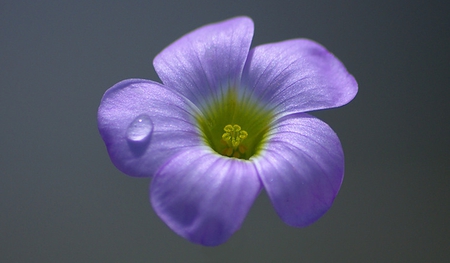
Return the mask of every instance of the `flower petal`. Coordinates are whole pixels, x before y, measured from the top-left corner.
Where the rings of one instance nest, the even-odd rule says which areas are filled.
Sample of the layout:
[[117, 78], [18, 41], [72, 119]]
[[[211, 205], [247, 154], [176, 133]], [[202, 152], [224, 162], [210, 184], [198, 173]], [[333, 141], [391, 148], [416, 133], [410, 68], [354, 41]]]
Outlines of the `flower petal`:
[[144, 177], [152, 176], [161, 165], [171, 156], [185, 147], [196, 146], [202, 143], [196, 127], [192, 124], [193, 116], [188, 112], [189, 108], [182, 96], [177, 95], [160, 84], [151, 81], [135, 79], [131, 79], [117, 83], [104, 94], [98, 112], [98, 127], [101, 135], [107, 147], [111, 160], [118, 169], [131, 176]]
[[337, 136], [327, 124], [308, 114], [289, 115], [278, 122], [274, 127], [261, 155], [253, 160], [265, 188], [278, 214], [284, 222], [292, 226], [302, 227], [311, 224], [323, 215], [330, 207], [338, 192], [343, 179], [344, 167], [344, 157], [340, 142]]
[[274, 107], [275, 113], [284, 116], [289, 114], [342, 106], [352, 100], [357, 92], [357, 84], [353, 76], [349, 74], [342, 63], [322, 46], [315, 42], [305, 39], [296, 39], [258, 46], [251, 50], [242, 77], [244, 86], [248, 88], [245, 94], [254, 96]]
[[227, 88], [231, 86], [235, 86], [239, 83], [242, 72], [250, 47], [253, 34], [253, 23], [251, 19], [246, 17], [239, 17], [221, 22], [204, 26], [182, 37], [166, 48], [159, 54], [155, 58], [153, 63], [156, 71], [162, 81], [165, 85], [175, 89], [192, 101], [194, 104], [198, 105], [215, 96], [218, 96], [221, 92], [221, 88]]
[[254, 167], [250, 162], [232, 158], [228, 158], [215, 154], [207, 146], [188, 149], [171, 160], [155, 175], [152, 181], [150, 191], [151, 202], [155, 211], [172, 230], [192, 242], [208, 246], [218, 245], [226, 241], [235, 231], [239, 229], [248, 211], [261, 189], [261, 184]]

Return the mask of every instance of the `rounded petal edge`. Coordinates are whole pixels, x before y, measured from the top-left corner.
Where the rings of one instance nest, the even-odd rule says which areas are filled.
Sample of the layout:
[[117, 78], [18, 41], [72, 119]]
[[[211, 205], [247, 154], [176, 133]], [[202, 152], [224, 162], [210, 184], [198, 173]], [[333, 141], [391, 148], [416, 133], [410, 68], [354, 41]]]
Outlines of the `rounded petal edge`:
[[176, 90], [197, 105], [201, 107], [204, 102], [224, 93], [223, 90], [236, 85], [240, 83], [241, 74], [248, 54], [253, 36], [254, 27], [253, 22], [249, 17], [237, 17], [231, 19], [203, 26], [183, 36], [167, 47], [155, 57], [153, 64], [158, 75], [164, 84]]
[[139, 177], [151, 177], [159, 167], [171, 156], [185, 147], [196, 146], [201, 143], [197, 128], [192, 123], [193, 118], [190, 112], [190, 106], [183, 97], [178, 95], [156, 82], [138, 79], [130, 79], [119, 82], [105, 92], [100, 104], [97, 117], [99, 132], [106, 145], [111, 160], [116, 167], [127, 175]]
[[257, 46], [251, 50], [245, 67], [242, 79], [244, 87], [247, 89], [246, 93], [256, 97], [270, 105], [281, 117], [289, 114], [305, 112], [342, 106], [351, 101], [356, 95], [358, 88], [357, 82], [341, 62], [331, 53], [321, 45], [311, 40], [305, 39], [295, 39]]
[[153, 208], [162, 220], [176, 233], [194, 243], [206, 246], [217, 246], [227, 241], [235, 231], [239, 229], [252, 204], [261, 190], [261, 184], [254, 167], [250, 162], [232, 158], [228, 158], [215, 154], [208, 148], [197, 147], [184, 151], [169, 161], [153, 178], [150, 188], [150, 198]]
[[277, 213], [284, 222], [291, 226], [304, 227], [318, 220], [331, 206], [338, 192], [342, 182], [344, 173], [344, 157], [342, 148], [338, 137], [328, 125], [316, 118], [307, 114], [298, 114], [289, 116], [279, 121], [272, 130], [270, 137], [261, 155], [254, 161], [263, 184]]

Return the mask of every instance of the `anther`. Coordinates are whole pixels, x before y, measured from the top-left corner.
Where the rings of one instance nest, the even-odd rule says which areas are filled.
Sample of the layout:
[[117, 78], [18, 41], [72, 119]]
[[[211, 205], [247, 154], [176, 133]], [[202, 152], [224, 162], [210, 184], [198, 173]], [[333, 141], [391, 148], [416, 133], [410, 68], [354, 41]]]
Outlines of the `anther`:
[[228, 124], [224, 128], [225, 133], [221, 136], [223, 141], [228, 147], [223, 151], [223, 155], [230, 156], [228, 157], [234, 156], [232, 157], [238, 158], [243, 154], [245, 153], [246, 149], [246, 147], [241, 144], [244, 139], [247, 138], [248, 134], [244, 129], [243, 131], [240, 126], [236, 124], [232, 125]]

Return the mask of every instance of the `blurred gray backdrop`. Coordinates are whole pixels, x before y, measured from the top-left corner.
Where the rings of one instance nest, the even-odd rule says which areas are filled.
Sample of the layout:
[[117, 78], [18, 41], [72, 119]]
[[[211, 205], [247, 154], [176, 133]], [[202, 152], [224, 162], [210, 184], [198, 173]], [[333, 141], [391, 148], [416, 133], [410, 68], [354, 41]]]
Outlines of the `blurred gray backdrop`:
[[[450, 10], [445, 1], [390, 0], [368, 1], [294, 0], [184, 1], [19, 1], [1, 0], [0, 8], [0, 262], [450, 262], [449, 192], [450, 182], [449, 84], [450, 78]], [[96, 127], [96, 111], [103, 93], [116, 82], [129, 78], [158, 79], [152, 65], [153, 57], [166, 46], [184, 34], [200, 26], [238, 15], [249, 15], [256, 23], [253, 46], [292, 38], [305, 37], [322, 43], [343, 62], [359, 83], [359, 95], [348, 105], [338, 109], [312, 113], [328, 123], [339, 134], [346, 156], [346, 174], [341, 190], [331, 210], [312, 226], [302, 229], [288, 227], [276, 215], [265, 193], [261, 193], [241, 228], [226, 244], [211, 249], [192, 244], [172, 232], [154, 213], [148, 200], [149, 179], [138, 179], [125, 176], [112, 165]]]

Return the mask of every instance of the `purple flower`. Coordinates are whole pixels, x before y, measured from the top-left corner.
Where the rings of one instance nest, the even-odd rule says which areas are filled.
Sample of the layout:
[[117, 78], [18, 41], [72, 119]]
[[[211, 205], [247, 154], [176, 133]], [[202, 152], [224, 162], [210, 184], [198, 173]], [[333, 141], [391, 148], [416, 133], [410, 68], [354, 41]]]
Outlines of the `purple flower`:
[[152, 206], [163, 221], [178, 234], [195, 243], [212, 246], [225, 242], [241, 225], [254, 200], [264, 187], [282, 221], [292, 226], [305, 227], [320, 218], [330, 207], [341, 185], [344, 171], [344, 158], [339, 138], [328, 125], [305, 112], [342, 106], [352, 100], [357, 92], [357, 83], [340, 61], [319, 44], [307, 39], [296, 39], [263, 45], [250, 49], [253, 32], [253, 21], [246, 17], [239, 17], [202, 27], [180, 38], [155, 57], [154, 66], [163, 84], [148, 80], [134, 79], [125, 80], [115, 85], [104, 94], [98, 112], [98, 127], [112, 161], [117, 168], [128, 175], [138, 177], [153, 177], [150, 187], [150, 198]]

